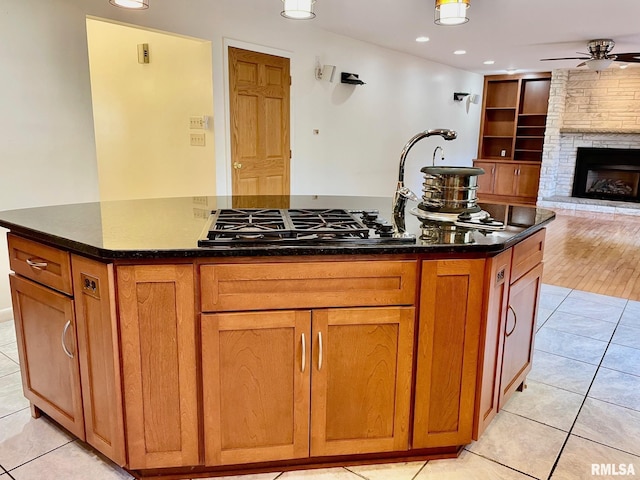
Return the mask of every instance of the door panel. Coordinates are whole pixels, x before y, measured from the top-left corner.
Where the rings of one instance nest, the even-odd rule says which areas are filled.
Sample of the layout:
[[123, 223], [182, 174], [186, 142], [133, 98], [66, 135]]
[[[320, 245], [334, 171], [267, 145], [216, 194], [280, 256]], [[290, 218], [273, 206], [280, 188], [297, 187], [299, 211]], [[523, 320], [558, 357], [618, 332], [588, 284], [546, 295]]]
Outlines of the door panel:
[[129, 468], [136, 469], [186, 466], [199, 464], [195, 320], [193, 267], [189, 265], [142, 265], [117, 267], [123, 366], [123, 381], [125, 398]]
[[[73, 300], [54, 291], [14, 275], [10, 275], [10, 279], [23, 386], [25, 397], [75, 435], [81, 439], [85, 439], [79, 368], [74, 320]], [[65, 353], [65, 347], [70, 354]]]
[[410, 307], [387, 307], [367, 309], [334, 309], [313, 311], [312, 430], [311, 456], [335, 455], [404, 450], [408, 449], [409, 411], [412, 363], [414, 309]]
[[290, 191], [290, 86], [289, 59], [235, 48], [229, 48], [230, 95], [231, 142], [232, 164], [232, 187], [234, 196], [259, 195], [288, 195]]
[[311, 355], [309, 311], [263, 312], [202, 315], [203, 390], [205, 418], [205, 457], [207, 465], [216, 465], [300, 458], [309, 456], [310, 361]]
[[499, 195], [514, 195], [515, 189], [516, 175], [517, 165], [505, 164], [495, 164], [494, 194]]

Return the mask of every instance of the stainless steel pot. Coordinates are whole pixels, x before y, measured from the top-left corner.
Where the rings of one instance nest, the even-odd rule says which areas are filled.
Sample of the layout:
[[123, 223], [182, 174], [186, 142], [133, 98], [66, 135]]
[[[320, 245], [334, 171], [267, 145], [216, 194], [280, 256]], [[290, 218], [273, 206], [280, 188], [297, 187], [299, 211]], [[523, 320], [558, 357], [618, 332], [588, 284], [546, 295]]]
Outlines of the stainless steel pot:
[[420, 169], [424, 176], [422, 202], [417, 206], [423, 210], [432, 212], [455, 213], [469, 212], [471, 213], [481, 210], [477, 205], [477, 179], [478, 175], [484, 174], [484, 170], [474, 167], [439, 167], [431, 166]]

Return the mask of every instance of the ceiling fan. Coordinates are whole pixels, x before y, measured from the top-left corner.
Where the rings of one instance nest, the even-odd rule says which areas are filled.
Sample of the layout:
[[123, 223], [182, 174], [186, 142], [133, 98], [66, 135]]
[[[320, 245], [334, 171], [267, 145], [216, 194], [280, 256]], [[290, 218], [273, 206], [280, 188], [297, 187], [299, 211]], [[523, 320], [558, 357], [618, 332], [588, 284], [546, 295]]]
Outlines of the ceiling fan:
[[610, 54], [615, 45], [614, 41], [610, 39], [596, 39], [588, 41], [587, 45], [589, 53], [576, 52], [582, 55], [587, 55], [587, 57], [574, 57], [552, 58], [541, 59], [541, 61], [560, 60], [584, 60], [577, 67], [587, 66], [587, 67], [598, 71], [607, 68], [613, 61], [629, 63], [640, 63], [640, 53], [626, 53]]

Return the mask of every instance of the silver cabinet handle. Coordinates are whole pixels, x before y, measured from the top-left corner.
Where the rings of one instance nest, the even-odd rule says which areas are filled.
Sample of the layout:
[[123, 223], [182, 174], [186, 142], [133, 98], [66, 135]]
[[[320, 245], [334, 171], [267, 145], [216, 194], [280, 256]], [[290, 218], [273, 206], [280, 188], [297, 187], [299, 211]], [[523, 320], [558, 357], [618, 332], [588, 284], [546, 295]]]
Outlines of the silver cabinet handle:
[[320, 371], [322, 367], [323, 359], [323, 349], [322, 336], [321, 332], [318, 332], [319, 349], [318, 360], [318, 371]]
[[515, 331], [517, 323], [517, 316], [515, 311], [511, 305], [510, 306], [509, 304], [508, 309], [511, 310], [514, 316], [514, 323], [513, 327], [510, 332], [506, 333], [506, 337], [508, 337]]
[[26, 263], [31, 267], [38, 270], [45, 269], [47, 268], [48, 264], [47, 262], [37, 261], [31, 260], [33, 259], [26, 259]]
[[66, 346], [65, 341], [66, 334], [71, 324], [71, 320], [68, 320], [65, 325], [62, 332], [61, 338], [61, 342], [64, 353], [70, 358], [73, 359], [74, 357], [72, 353], [70, 352]]
[[301, 368], [301, 372], [304, 373], [306, 365], [306, 346], [305, 335], [303, 332], [301, 336], [302, 349]]

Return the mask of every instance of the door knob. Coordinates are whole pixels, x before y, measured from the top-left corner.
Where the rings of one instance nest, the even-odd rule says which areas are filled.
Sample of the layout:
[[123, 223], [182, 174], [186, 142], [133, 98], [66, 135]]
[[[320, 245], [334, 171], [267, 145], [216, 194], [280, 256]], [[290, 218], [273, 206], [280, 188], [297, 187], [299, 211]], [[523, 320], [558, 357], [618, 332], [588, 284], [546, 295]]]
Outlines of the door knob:
[[238, 162], [234, 162], [233, 164], [233, 168], [236, 169], [240, 169], [242, 168], [242, 164]]

